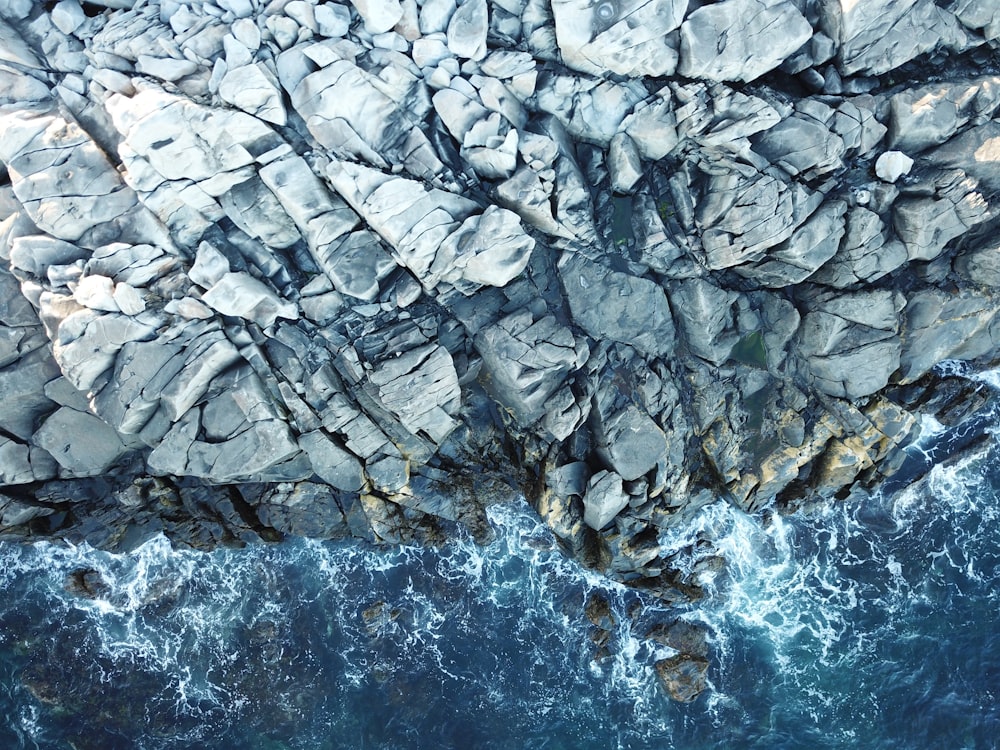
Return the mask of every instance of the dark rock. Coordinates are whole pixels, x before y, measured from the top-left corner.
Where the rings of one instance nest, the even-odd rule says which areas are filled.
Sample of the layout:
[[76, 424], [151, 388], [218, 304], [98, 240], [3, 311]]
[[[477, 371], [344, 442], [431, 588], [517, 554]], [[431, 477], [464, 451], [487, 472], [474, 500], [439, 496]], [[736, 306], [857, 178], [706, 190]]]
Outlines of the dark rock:
[[697, 657], [707, 657], [709, 653], [709, 647], [706, 631], [702, 628], [685, 620], [679, 619], [669, 623], [659, 623], [655, 625], [646, 633], [645, 638], [651, 640], [685, 654]]
[[694, 701], [707, 687], [707, 675], [709, 664], [707, 660], [701, 657], [683, 654], [657, 661], [654, 666], [661, 685], [670, 697], [678, 702], [687, 703]]
[[110, 588], [100, 572], [91, 568], [81, 568], [73, 571], [67, 575], [64, 586], [67, 591], [77, 596], [90, 599], [95, 599], [103, 597], [109, 592]]
[[605, 631], [610, 631], [614, 629], [616, 625], [616, 621], [609, 602], [605, 596], [598, 592], [592, 592], [588, 597], [585, 606], [585, 613], [588, 620], [596, 627]]

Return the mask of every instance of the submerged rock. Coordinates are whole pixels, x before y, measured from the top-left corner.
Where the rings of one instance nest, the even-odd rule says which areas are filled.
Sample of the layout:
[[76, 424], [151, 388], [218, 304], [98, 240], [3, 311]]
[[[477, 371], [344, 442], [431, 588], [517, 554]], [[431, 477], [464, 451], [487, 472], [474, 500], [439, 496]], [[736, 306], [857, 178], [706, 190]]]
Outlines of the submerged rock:
[[671, 698], [679, 702], [686, 703], [694, 701], [707, 687], [707, 674], [709, 663], [704, 657], [681, 654], [676, 656], [657, 661], [654, 666], [661, 684]]

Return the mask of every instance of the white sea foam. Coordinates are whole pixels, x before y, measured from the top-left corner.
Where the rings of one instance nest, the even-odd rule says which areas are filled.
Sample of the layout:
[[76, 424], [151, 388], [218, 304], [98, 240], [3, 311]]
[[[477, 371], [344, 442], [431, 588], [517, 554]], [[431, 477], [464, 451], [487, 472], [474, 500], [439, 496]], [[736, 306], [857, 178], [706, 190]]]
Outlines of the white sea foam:
[[[164, 538], [152, 540], [129, 555], [111, 555], [82, 546], [40, 545], [30, 551], [0, 545], [0, 581], [35, 575], [48, 592], [54, 620], [72, 610], [91, 623], [80, 652], [92, 647], [120, 671], [147, 670], [163, 676], [163, 697], [194, 724], [188, 740], [255, 717], [262, 709], [260, 690], [274, 670], [273, 702], [312, 726], [333, 726], [340, 701], [370, 689], [374, 674], [405, 691], [429, 679], [458, 695], [478, 695], [484, 711], [507, 712], [513, 704], [525, 722], [576, 721], [591, 728], [613, 720], [628, 728], [617, 743], [647, 742], [669, 747], [691, 712], [705, 711], [719, 723], [754, 720], [746, 698], [747, 680], [769, 694], [794, 695], [808, 721], [821, 722], [853, 698], [825, 675], [839, 672], [855, 675], [862, 688], [887, 639], [900, 637], [893, 622], [915, 607], [940, 607], [940, 588], [993, 584], [976, 553], [987, 534], [996, 534], [997, 514], [982, 479], [984, 460], [971, 458], [934, 470], [925, 482], [889, 500], [873, 498], [892, 523], [872, 526], [861, 502], [835, 505], [808, 515], [752, 517], [722, 501], [706, 506], [690, 524], [663, 532], [660, 546], [690, 575], [709, 554], [727, 559], [725, 572], [702, 578], [710, 595], [681, 615], [710, 627], [714, 659], [710, 693], [691, 709], [667, 704], [651, 665], [674, 652], [644, 639], [643, 616], [676, 615], [568, 559], [524, 501], [489, 508], [496, 539], [484, 548], [460, 538], [440, 549], [303, 542], [207, 554], [174, 550]], [[609, 656], [596, 662], [582, 606], [592, 592], [606, 597], [614, 617]], [[63, 591], [66, 575], [79, 568], [95, 568], [108, 587], [92, 600]], [[326, 679], [329, 693], [317, 703], [300, 703], [303, 695]], [[856, 624], [881, 609], [888, 622], [870, 626]], [[381, 603], [383, 614], [366, 623], [360, 613]], [[944, 522], [951, 525], [951, 536], [936, 533]], [[427, 712], [419, 703], [404, 710]]]

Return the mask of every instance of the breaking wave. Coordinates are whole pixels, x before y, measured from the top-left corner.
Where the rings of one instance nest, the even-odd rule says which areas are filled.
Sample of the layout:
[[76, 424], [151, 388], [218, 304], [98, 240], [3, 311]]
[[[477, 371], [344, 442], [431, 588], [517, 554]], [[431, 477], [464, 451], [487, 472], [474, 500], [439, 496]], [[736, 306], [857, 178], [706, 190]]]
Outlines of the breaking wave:
[[[705, 600], [679, 614], [708, 627], [713, 653], [709, 690], [690, 706], [668, 702], [651, 665], [673, 652], [641, 637], [655, 622], [678, 614], [569, 561], [527, 505], [518, 499], [489, 509], [495, 539], [485, 547], [460, 538], [438, 549], [302, 541], [204, 553], [175, 550], [161, 537], [124, 556], [60, 544], [0, 545], [0, 746], [15, 748], [543, 748], [996, 748], [1000, 731], [1000, 633], [995, 625], [1000, 603], [1000, 451], [994, 438], [975, 455], [933, 469], [924, 481], [892, 496], [857, 498], [805, 514], [748, 516], [721, 501], [706, 507], [689, 526], [662, 534], [661, 544], [709, 591]], [[609, 601], [612, 635], [601, 651], [582, 609], [595, 592]], [[722, 570], [706, 563], [719, 553], [728, 561]]]

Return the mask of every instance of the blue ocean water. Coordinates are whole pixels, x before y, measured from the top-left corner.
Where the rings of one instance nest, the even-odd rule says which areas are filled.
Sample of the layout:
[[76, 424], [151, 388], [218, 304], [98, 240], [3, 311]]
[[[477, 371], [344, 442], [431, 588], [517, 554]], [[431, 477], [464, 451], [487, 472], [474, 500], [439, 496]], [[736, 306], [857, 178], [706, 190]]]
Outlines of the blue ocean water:
[[[725, 570], [703, 575], [709, 596], [682, 615], [709, 628], [713, 653], [709, 690], [690, 705], [671, 703], [658, 685], [652, 664], [673, 652], [641, 637], [653, 621], [674, 615], [568, 561], [525, 503], [516, 499], [489, 511], [496, 539], [485, 548], [460, 539], [439, 550], [301, 542], [204, 553], [174, 551], [160, 538], [122, 557], [66, 545], [0, 546], [0, 748], [68, 749], [161, 748], [448, 748], [519, 749], [646, 748], [995, 748], [1000, 744], [1000, 444], [994, 438], [979, 454], [934, 469], [925, 481], [894, 496], [857, 499], [809, 513], [750, 517], [721, 502], [708, 506], [690, 526], [662, 538], [693, 568], [712, 546], [729, 560]], [[609, 599], [615, 623], [609, 656], [595, 660], [593, 628], [582, 615], [584, 600], [596, 590]], [[93, 598], [67, 592], [67, 577], [90, 568]]]

